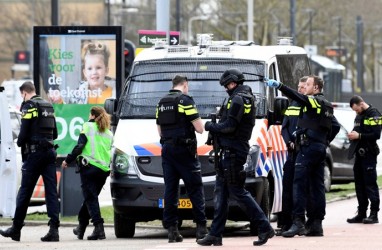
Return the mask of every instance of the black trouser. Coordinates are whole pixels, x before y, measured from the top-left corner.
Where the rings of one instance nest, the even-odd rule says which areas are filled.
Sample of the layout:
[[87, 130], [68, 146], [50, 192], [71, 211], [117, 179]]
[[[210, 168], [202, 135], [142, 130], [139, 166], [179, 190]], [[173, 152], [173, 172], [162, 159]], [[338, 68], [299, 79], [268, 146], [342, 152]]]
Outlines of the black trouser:
[[49, 224], [59, 226], [59, 205], [57, 189], [56, 164], [55, 164], [57, 153], [52, 147], [51, 149], [40, 149], [29, 154], [22, 166], [22, 176], [21, 185], [18, 192], [17, 198], [15, 215], [13, 221], [14, 226], [21, 229], [23, 225], [31, 198], [38, 179], [41, 175], [44, 182], [46, 203], [48, 216], [50, 219]]
[[85, 225], [89, 225], [89, 220], [91, 217], [91, 222], [95, 225], [105, 222], [101, 216], [99, 202], [98, 197], [110, 173], [109, 171], [106, 172], [95, 166], [89, 165], [89, 166], [81, 168], [80, 176], [81, 178], [81, 185], [84, 201], [80, 209], [78, 216], [78, 220], [80, 224]]
[[358, 203], [358, 208], [359, 212], [366, 212], [370, 201], [370, 210], [375, 211], [379, 211], [380, 200], [379, 195], [379, 190], [377, 182], [377, 173], [376, 168], [377, 160], [377, 156], [369, 153], [368, 153], [362, 157], [356, 154], [355, 163], [353, 168], [355, 181], [355, 187]]
[[278, 223], [282, 226], [286, 226], [288, 228], [292, 225], [292, 221], [293, 201], [293, 183], [295, 164], [296, 156], [296, 152], [290, 151], [288, 151], [288, 157], [285, 163], [284, 162], [283, 173], [283, 177], [282, 184], [283, 182], [282, 201], [282, 209]]

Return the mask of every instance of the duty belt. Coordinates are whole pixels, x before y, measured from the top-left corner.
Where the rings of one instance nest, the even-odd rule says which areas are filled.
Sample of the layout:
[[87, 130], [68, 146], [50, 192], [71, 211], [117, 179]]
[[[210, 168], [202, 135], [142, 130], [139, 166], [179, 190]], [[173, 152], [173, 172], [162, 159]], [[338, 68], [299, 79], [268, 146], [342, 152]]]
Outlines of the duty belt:
[[183, 145], [189, 145], [196, 142], [194, 141], [197, 139], [185, 138], [162, 138], [161, 140], [161, 144], [166, 144]]

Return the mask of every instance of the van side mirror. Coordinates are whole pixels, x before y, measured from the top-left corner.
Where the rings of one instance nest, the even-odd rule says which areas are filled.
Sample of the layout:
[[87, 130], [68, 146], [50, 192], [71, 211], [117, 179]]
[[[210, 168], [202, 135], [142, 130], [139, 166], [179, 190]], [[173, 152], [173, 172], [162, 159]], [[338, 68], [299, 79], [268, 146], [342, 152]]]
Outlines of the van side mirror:
[[104, 105], [104, 109], [105, 109], [107, 113], [111, 115], [111, 125], [112, 127], [117, 125], [118, 121], [117, 117], [116, 115], [118, 102], [117, 101], [115, 98], [109, 98], [105, 100]]
[[282, 124], [285, 112], [287, 109], [289, 105], [289, 99], [284, 96], [279, 96], [275, 98], [274, 103], [274, 125], [280, 125]]

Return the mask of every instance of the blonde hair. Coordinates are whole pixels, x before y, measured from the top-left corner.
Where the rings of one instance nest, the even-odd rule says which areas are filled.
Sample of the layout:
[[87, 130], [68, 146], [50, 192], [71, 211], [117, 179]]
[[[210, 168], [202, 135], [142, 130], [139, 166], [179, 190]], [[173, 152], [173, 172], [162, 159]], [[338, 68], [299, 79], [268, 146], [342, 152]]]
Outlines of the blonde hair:
[[103, 107], [99, 106], [93, 106], [90, 111], [91, 114], [95, 116], [95, 121], [98, 126], [98, 130], [102, 133], [103, 132], [105, 132], [105, 130], [110, 128], [110, 117], [107, 113]]
[[110, 55], [110, 51], [106, 45], [106, 44], [99, 42], [92, 42], [85, 44], [83, 48], [83, 58], [86, 59], [84, 58], [88, 55], [103, 55], [104, 57], [104, 62], [106, 67], [108, 67], [108, 64]]

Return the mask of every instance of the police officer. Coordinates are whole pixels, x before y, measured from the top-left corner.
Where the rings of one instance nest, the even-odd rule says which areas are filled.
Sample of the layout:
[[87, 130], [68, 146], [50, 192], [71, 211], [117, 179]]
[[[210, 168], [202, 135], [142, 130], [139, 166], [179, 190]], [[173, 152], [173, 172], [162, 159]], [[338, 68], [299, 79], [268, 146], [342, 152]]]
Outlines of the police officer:
[[[301, 94], [277, 81], [273, 80], [267, 80], [266, 83], [269, 87], [276, 87], [288, 97], [296, 101], [301, 104], [301, 112], [297, 124], [298, 128], [296, 133], [298, 150], [295, 165], [295, 170], [293, 184], [293, 223], [291, 227], [288, 231], [282, 233], [282, 237], [293, 237], [296, 235], [319, 236], [323, 236], [322, 221], [324, 219], [326, 206], [324, 180], [324, 163], [326, 155], [326, 148], [333, 139], [340, 129], [340, 125], [333, 115], [333, 109], [331, 103], [327, 101], [322, 93], [324, 83], [322, 79], [317, 76], [312, 75], [308, 77], [305, 87], [305, 95]], [[310, 205], [310, 219], [312, 223], [307, 233], [305, 229], [305, 218], [306, 204]]]
[[56, 168], [55, 164], [57, 153], [56, 153], [53, 140], [57, 138], [57, 130], [53, 106], [36, 94], [34, 84], [28, 81], [22, 84], [19, 89], [24, 100], [21, 107], [22, 115], [20, 132], [17, 141], [17, 145], [22, 148], [22, 152], [23, 160], [21, 185], [18, 191], [16, 209], [13, 221], [13, 226], [4, 231], [0, 229], [0, 234], [15, 241], [20, 241], [21, 230], [24, 225], [24, 222], [31, 197], [40, 174], [43, 178], [45, 189], [45, 197], [48, 215], [50, 219], [48, 223], [50, 230], [45, 236], [41, 238], [41, 241], [59, 241], [58, 226], [59, 228], [59, 205], [57, 189]]
[[103, 225], [104, 221], [101, 215], [98, 197], [110, 173], [109, 167], [111, 159], [111, 148], [113, 137], [110, 127], [110, 117], [102, 107], [98, 106], [93, 106], [90, 110], [89, 121], [84, 123], [82, 130], [79, 136], [77, 144], [62, 163], [62, 167], [66, 168], [69, 162], [76, 160], [79, 167], [79, 171], [81, 179], [81, 185], [84, 201], [80, 209], [78, 216], [79, 225], [73, 231], [77, 238], [82, 240], [90, 219], [94, 226], [93, 233], [86, 238], [89, 240], [102, 240], [106, 238]]
[[[281, 227], [281, 230], [276, 232], [277, 235], [281, 235], [282, 232], [287, 231], [291, 227], [292, 223], [293, 197], [293, 189], [294, 167], [297, 154], [296, 149], [296, 137], [295, 135], [297, 127], [297, 123], [300, 112], [301, 105], [293, 99], [287, 110], [285, 111], [284, 118], [282, 125], [281, 133], [288, 150], [288, 154], [287, 159], [284, 164], [283, 171], [283, 179], [282, 202], [282, 210], [280, 214], [279, 213], [278, 223]], [[298, 93], [305, 94], [305, 84], [308, 78], [309, 77], [303, 76], [299, 81], [297, 89]]]
[[[381, 113], [375, 108], [368, 104], [359, 96], [353, 96], [350, 100], [350, 106], [357, 114], [356, 118], [355, 118], [353, 131], [348, 134], [348, 137], [351, 141], [351, 147], [354, 151], [350, 152], [351, 159], [355, 154], [355, 162], [353, 167], [355, 182], [355, 187], [358, 204], [358, 211], [355, 217], [347, 219], [347, 223], [359, 223], [370, 224], [379, 223], [378, 218], [378, 213], [380, 204], [379, 191], [377, 180], [376, 163], [377, 165], [377, 156], [379, 153], [379, 149], [376, 142], [380, 137], [382, 125], [382, 120]], [[370, 215], [366, 219], [366, 213], [370, 202]]]
[[161, 99], [157, 106], [156, 119], [158, 131], [161, 138], [162, 150], [162, 164], [165, 186], [164, 198], [165, 204], [163, 212], [163, 224], [164, 228], [168, 229], [168, 239], [170, 243], [175, 242], [182, 242], [183, 238], [178, 231], [178, 200], [179, 180], [182, 179], [185, 185], [187, 193], [191, 200], [194, 217], [196, 224], [196, 239], [203, 238], [208, 232], [206, 227], [205, 204], [204, 192], [201, 174], [201, 166], [197, 156], [196, 150], [197, 146], [195, 131], [201, 134], [204, 131], [203, 124], [199, 115], [192, 97], [188, 96], [188, 81], [186, 77], [177, 74], [172, 81], [173, 87], [166, 96]]
[[246, 173], [243, 166], [246, 162], [249, 151], [249, 144], [248, 142], [251, 137], [252, 131], [255, 124], [255, 98], [250, 87], [242, 84], [245, 79], [243, 73], [235, 68], [231, 68], [223, 73], [220, 79], [220, 83], [226, 90], [229, 96], [228, 100], [224, 103], [220, 110], [220, 118], [219, 123], [206, 122], [205, 129], [211, 133], [216, 135], [219, 147], [221, 149], [216, 178], [214, 203], [215, 210], [210, 232], [205, 238], [197, 241], [199, 245], [209, 246], [211, 245], [218, 246], [222, 245], [222, 236], [227, 218], [229, 198], [234, 199], [244, 210], [252, 222], [256, 222], [259, 226], [258, 231], [258, 240], [253, 242], [254, 246], [262, 245], [266, 243], [268, 239], [273, 237], [275, 233], [264, 213], [248, 191], [244, 187], [245, 183]]

